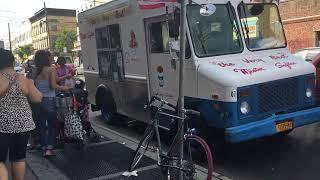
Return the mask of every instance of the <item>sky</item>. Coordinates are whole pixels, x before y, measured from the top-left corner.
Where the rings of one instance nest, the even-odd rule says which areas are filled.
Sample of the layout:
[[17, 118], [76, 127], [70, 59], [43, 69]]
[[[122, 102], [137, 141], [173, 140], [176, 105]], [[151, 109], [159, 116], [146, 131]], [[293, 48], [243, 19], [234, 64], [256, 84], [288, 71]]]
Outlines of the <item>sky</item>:
[[20, 31], [30, 23], [28, 19], [30, 17], [44, 6], [44, 1], [46, 2], [46, 6], [52, 8], [56, 8], [73, 9], [81, 11], [81, 9], [85, 9], [90, 7], [90, 3], [92, 6], [92, 0], [0, 0], [0, 40], [8, 41], [8, 23], [10, 23], [10, 27], [12, 35], [19, 34], [19, 30]]

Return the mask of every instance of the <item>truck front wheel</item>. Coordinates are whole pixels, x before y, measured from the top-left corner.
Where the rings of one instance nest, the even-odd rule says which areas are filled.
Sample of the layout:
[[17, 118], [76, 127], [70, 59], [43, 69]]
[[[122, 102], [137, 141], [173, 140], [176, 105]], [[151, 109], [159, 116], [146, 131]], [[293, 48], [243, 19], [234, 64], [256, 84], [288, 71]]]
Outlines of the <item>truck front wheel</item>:
[[99, 107], [100, 108], [102, 117], [104, 121], [108, 124], [112, 124], [115, 120], [116, 108], [116, 104], [111, 91], [107, 87], [103, 86], [99, 86], [96, 93], [96, 103]]
[[111, 124], [113, 123], [115, 118], [114, 117], [115, 113], [111, 111], [107, 108], [102, 106], [101, 109], [101, 115], [103, 119], [107, 124]]

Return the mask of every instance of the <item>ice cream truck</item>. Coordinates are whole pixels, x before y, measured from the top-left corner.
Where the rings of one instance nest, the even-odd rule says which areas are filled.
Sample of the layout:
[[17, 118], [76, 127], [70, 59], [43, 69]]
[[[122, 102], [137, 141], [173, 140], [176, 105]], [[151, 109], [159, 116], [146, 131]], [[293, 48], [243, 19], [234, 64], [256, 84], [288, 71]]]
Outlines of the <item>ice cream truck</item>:
[[[201, 117], [198, 121], [203, 127], [221, 130], [227, 142], [235, 143], [278, 134], [287, 134], [295, 128], [314, 123], [320, 121], [320, 108], [314, 105], [315, 77], [315, 69], [312, 64], [303, 61], [296, 58], [289, 53], [281, 19], [276, 1], [229, 0], [194, 0], [187, 3], [187, 11], [186, 56], [184, 62], [184, 95], [185, 107], [201, 112]], [[168, 3], [161, 1], [148, 2], [139, 0], [115, 0], [79, 13], [78, 17], [82, 52], [84, 63], [84, 73], [90, 101], [94, 110], [100, 110], [105, 120], [110, 123], [117, 120], [114, 115], [118, 113], [140, 121], [148, 122], [150, 120], [149, 111], [145, 111], [144, 107], [152, 96], [157, 96], [166, 100], [173, 104], [177, 103], [178, 91], [179, 53], [176, 48], [179, 37], [179, 4], [173, 0]], [[172, 124], [172, 120], [164, 118], [161, 122], [161, 127], [168, 130]], [[168, 112], [174, 111], [168, 108]]]

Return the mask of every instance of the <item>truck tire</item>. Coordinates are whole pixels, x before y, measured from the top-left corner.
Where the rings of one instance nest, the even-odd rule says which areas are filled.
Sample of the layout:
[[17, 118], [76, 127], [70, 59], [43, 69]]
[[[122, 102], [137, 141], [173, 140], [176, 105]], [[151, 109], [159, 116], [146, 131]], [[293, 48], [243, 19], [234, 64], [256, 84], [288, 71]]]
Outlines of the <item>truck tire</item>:
[[100, 85], [97, 90], [96, 95], [96, 103], [99, 107], [100, 108], [102, 117], [104, 121], [108, 124], [112, 124], [115, 120], [116, 108], [116, 104], [111, 91], [109, 88], [103, 85]]

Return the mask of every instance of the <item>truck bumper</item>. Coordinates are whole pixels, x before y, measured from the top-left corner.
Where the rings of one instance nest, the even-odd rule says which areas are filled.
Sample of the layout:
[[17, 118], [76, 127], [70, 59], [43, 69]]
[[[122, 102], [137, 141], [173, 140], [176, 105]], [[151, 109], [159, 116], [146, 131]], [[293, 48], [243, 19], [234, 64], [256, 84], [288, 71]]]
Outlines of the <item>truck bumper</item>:
[[225, 134], [226, 141], [234, 143], [255, 139], [260, 137], [271, 136], [278, 133], [276, 129], [276, 123], [280, 121], [288, 120], [292, 120], [293, 124], [293, 128], [295, 128], [306, 125], [314, 123], [320, 121], [320, 107], [318, 107], [309, 109], [281, 115], [275, 115], [263, 120], [258, 121], [249, 123], [234, 127], [228, 128], [226, 129]]

